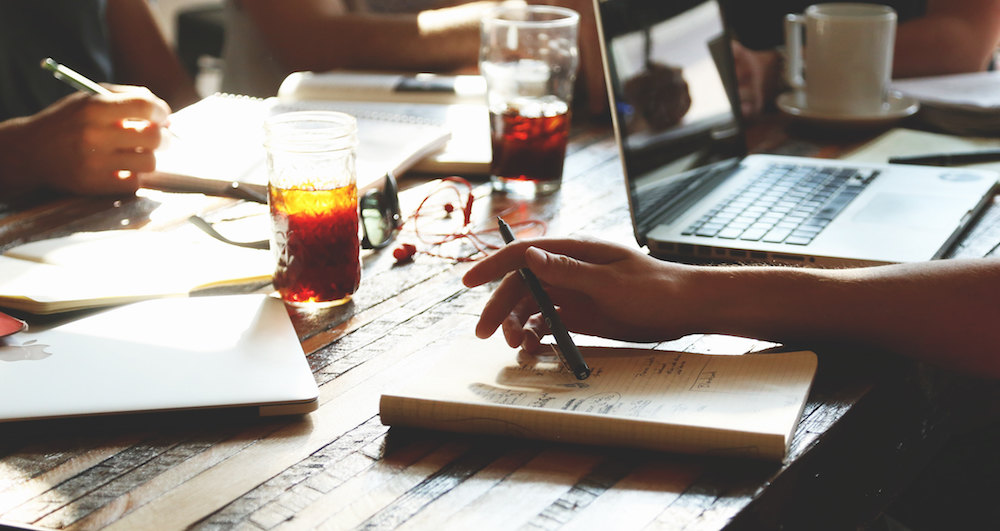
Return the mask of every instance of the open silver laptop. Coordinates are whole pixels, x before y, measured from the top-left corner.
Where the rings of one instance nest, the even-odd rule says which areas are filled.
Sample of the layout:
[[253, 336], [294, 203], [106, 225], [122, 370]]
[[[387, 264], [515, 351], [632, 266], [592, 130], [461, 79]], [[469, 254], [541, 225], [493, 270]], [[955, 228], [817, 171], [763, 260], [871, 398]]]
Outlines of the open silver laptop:
[[317, 409], [318, 389], [282, 301], [263, 295], [235, 295], [151, 300], [122, 306], [57, 325], [35, 326], [0, 340], [0, 421], [11, 421], [110, 414], [234, 407], [255, 408], [260, 415], [302, 414]]
[[826, 266], [852, 266], [925, 260], [941, 257], [993, 195], [998, 179], [994, 172], [901, 165], [870, 165], [811, 158], [747, 154], [729, 37], [717, 1], [678, 0], [655, 2], [636, 0], [595, 0], [614, 125], [622, 159], [636, 239], [655, 256], [668, 259], [787, 263]]

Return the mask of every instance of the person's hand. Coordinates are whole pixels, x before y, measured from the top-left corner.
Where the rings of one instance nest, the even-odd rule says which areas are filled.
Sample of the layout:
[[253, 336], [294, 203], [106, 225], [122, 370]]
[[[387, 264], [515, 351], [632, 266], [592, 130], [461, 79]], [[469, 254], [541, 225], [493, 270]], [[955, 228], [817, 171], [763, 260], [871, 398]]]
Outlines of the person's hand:
[[570, 331], [607, 338], [643, 342], [671, 339], [690, 333], [687, 316], [691, 309], [680, 293], [688, 286], [687, 279], [695, 273], [695, 268], [657, 260], [639, 251], [608, 242], [592, 240], [544, 238], [518, 241], [499, 250], [471, 268], [462, 279], [466, 286], [474, 287], [505, 276], [483, 309], [476, 330], [477, 337], [487, 338], [502, 324], [506, 341], [512, 347], [521, 347], [530, 352], [539, 351], [540, 338], [550, 333], [517, 269], [529, 267], [545, 286], [565, 325]]
[[114, 94], [105, 95], [70, 94], [40, 112], [16, 124], [17, 134], [10, 135], [23, 162], [17, 170], [21, 178], [33, 179], [37, 184], [53, 190], [82, 195], [132, 194], [138, 187], [137, 174], [155, 170], [154, 150], [161, 144], [161, 127], [170, 113], [169, 106], [146, 89], [139, 87], [113, 86]]
[[738, 89], [741, 105], [741, 110], [744, 117], [752, 117], [761, 114], [772, 102], [780, 85], [780, 76], [784, 74], [778, 71], [780, 62], [777, 51], [772, 50], [762, 51], [756, 51], [748, 49], [734, 40], [732, 45]]

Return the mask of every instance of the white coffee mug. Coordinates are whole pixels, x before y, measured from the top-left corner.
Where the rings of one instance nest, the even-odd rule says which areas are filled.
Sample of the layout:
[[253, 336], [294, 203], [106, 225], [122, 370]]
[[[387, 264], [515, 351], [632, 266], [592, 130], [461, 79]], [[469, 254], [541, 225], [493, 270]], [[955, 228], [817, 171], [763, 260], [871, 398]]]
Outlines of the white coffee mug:
[[[786, 80], [797, 93], [798, 100], [810, 111], [849, 116], [868, 116], [880, 114], [887, 109], [892, 66], [897, 15], [890, 6], [854, 3], [829, 3], [809, 6], [802, 15], [790, 14], [786, 16], [785, 25], [787, 61]], [[806, 34], [804, 43], [802, 37], [803, 28]], [[803, 44], [805, 61], [802, 56]]]

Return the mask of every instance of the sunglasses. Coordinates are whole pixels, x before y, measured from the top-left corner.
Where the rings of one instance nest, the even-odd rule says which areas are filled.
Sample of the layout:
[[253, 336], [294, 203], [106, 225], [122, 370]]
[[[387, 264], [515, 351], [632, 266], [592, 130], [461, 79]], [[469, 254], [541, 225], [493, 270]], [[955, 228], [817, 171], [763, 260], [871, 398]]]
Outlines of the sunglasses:
[[[390, 244], [394, 239], [402, 224], [402, 219], [398, 196], [398, 188], [396, 180], [392, 173], [386, 173], [381, 186], [368, 189], [359, 199], [359, 209], [361, 233], [361, 248], [366, 249], [380, 249]], [[234, 241], [221, 234], [207, 221], [199, 216], [192, 216], [187, 220], [212, 237], [227, 244], [254, 249], [269, 249], [269, 240], [245, 242]], [[232, 187], [232, 196], [238, 198], [266, 204], [268, 197], [234, 183]]]
[[390, 244], [402, 225], [402, 218], [400, 208], [397, 181], [390, 171], [385, 176], [381, 187], [372, 188], [366, 191], [359, 199], [360, 221], [362, 232], [361, 245], [363, 249], [380, 249]]

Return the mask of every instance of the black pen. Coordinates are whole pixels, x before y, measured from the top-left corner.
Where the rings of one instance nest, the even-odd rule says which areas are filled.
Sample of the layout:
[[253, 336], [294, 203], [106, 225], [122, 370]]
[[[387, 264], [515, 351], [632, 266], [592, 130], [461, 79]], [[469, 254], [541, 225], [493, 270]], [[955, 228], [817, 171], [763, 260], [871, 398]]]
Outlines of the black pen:
[[[527, 268], [520, 268], [519, 272], [540, 309], [541, 313], [556, 341], [558, 348], [555, 349], [561, 361], [580, 381], [589, 377], [591, 370], [582, 356], [559, 317], [551, 300], [543, 288], [537, 277]], [[515, 240], [509, 225], [501, 218], [497, 217], [499, 230], [504, 242], [508, 244]]]
[[887, 162], [897, 164], [905, 164], [939, 166], [956, 166], [970, 164], [992, 162], [996, 162], [1000, 161], [1000, 148], [996, 149], [987, 149], [967, 152], [931, 154], [912, 156], [890, 157]]

